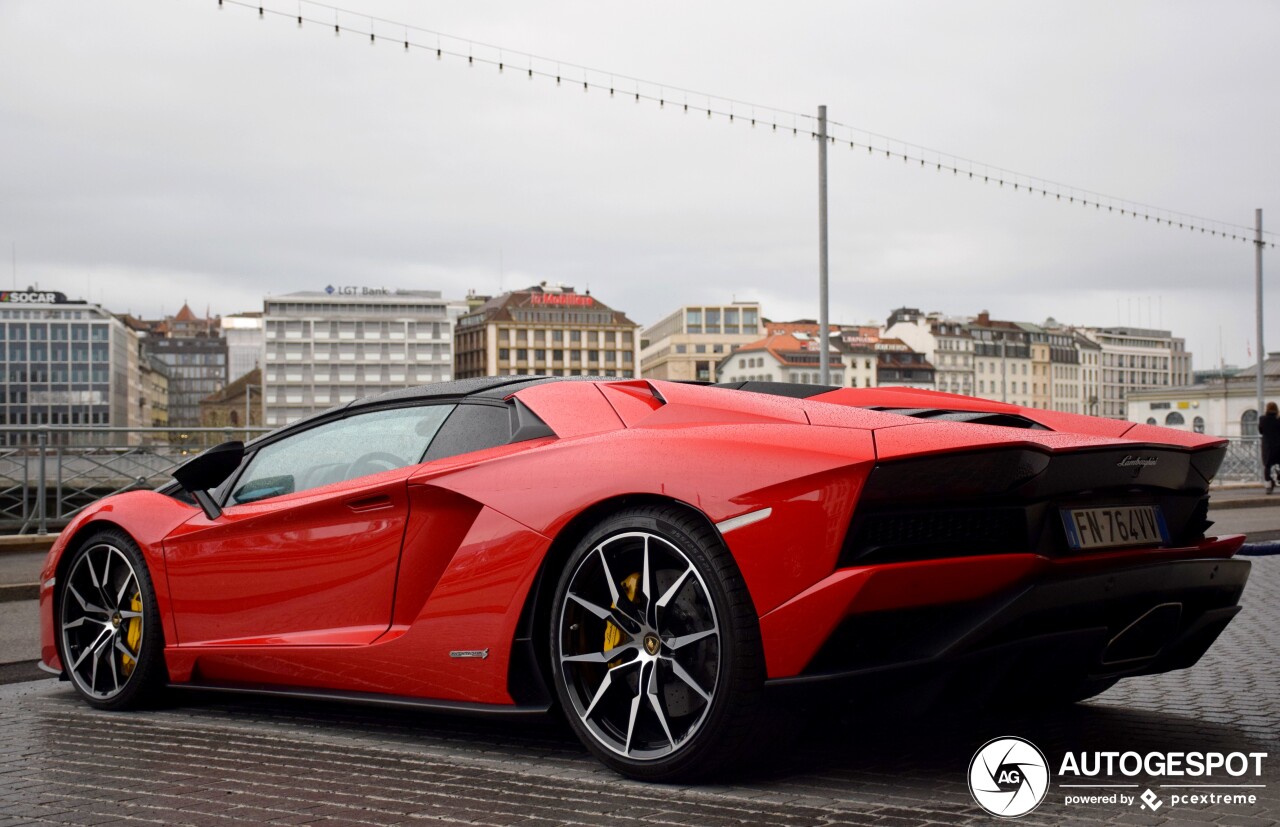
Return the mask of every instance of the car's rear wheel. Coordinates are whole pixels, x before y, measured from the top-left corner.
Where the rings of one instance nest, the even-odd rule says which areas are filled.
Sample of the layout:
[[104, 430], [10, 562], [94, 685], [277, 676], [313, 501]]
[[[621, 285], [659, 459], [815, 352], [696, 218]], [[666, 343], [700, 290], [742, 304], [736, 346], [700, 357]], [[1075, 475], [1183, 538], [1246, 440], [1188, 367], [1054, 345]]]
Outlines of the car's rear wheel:
[[92, 706], [105, 709], [124, 709], [144, 705], [164, 682], [163, 639], [152, 581], [141, 553], [132, 539], [119, 532], [104, 530], [80, 545], [60, 578], [58, 608], [58, 641], [63, 668], [79, 695]]
[[735, 563], [714, 529], [697, 516], [673, 505], [631, 508], [611, 515], [583, 538], [570, 557], [556, 590], [551, 619], [551, 655], [557, 693], [567, 718], [580, 739], [605, 764], [626, 775], [649, 780], [689, 780], [718, 771], [749, 754], [751, 728], [757, 717], [764, 670], [758, 622], [750, 596]]

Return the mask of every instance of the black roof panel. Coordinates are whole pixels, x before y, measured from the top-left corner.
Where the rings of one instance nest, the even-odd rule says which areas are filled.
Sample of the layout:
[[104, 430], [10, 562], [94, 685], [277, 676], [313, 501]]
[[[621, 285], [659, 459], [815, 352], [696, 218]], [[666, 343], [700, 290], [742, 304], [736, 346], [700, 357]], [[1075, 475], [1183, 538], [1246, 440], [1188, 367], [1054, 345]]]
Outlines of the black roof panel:
[[805, 399], [839, 389], [835, 386], [817, 385], [797, 383], [789, 383], [751, 380], [731, 383], [719, 383], [715, 387], [793, 398]]
[[584, 375], [565, 377], [530, 376], [504, 377], [512, 381], [508, 384], [477, 392], [473, 395], [481, 398], [502, 399], [511, 394], [532, 386], [552, 382], [575, 381], [585, 381], [606, 382], [629, 381], [621, 377], [611, 377], [599, 375]]
[[546, 379], [542, 377], [512, 376], [483, 377], [441, 382], [398, 389], [359, 399], [349, 403], [348, 407], [355, 408], [378, 405], [390, 402], [484, 395], [490, 397], [502, 398], [512, 391], [504, 390], [496, 394], [486, 394], [487, 391], [494, 391], [518, 384], [529, 384], [531, 379]]

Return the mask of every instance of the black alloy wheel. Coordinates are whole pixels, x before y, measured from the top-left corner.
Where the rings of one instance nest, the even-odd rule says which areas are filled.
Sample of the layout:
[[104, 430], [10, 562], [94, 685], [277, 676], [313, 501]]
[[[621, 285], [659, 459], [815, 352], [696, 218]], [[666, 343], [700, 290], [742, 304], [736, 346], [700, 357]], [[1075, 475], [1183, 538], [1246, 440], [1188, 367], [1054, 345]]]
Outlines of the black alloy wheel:
[[100, 709], [124, 709], [144, 706], [167, 680], [163, 659], [163, 636], [152, 582], [145, 561], [135, 542], [119, 531], [102, 531], [86, 539], [73, 554], [57, 584], [58, 598], [55, 608], [58, 646], [64, 671], [79, 694], [89, 704]]
[[677, 506], [647, 506], [618, 511], [595, 527], [575, 548], [560, 578], [551, 614], [551, 659], [558, 698], [575, 733], [602, 762], [626, 776], [655, 781], [687, 781], [719, 772], [750, 754], [765, 672], [757, 615], [740, 572], [716, 530], [704, 519]]

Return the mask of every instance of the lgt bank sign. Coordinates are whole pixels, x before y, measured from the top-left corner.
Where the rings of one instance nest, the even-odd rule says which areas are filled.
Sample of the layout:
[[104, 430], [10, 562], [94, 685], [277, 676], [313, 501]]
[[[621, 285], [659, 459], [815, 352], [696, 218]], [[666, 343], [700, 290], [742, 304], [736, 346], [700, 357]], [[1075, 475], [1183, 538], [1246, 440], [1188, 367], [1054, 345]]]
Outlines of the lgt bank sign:
[[348, 286], [338, 286], [330, 285], [325, 288], [325, 292], [330, 295], [355, 296], [381, 296], [390, 295], [390, 291], [385, 288], [380, 288], [346, 285]]

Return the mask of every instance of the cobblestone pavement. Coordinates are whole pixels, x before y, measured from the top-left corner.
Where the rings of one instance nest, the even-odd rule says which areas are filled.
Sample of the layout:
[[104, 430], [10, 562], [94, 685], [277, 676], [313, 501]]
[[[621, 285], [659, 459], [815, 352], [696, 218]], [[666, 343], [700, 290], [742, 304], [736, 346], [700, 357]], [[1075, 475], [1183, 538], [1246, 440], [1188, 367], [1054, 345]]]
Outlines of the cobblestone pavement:
[[[975, 806], [966, 787], [966, 767], [976, 748], [992, 737], [1011, 734], [1028, 738], [1043, 750], [1055, 772], [1065, 750], [1268, 752], [1263, 779], [1211, 779], [1265, 783], [1253, 805], [1164, 805], [1154, 812], [1132, 805], [1067, 805], [1057, 779], [1041, 807], [1019, 821], [1026, 824], [1222, 825], [1248, 827], [1276, 824], [1280, 815], [1280, 557], [1256, 558], [1242, 613], [1201, 663], [1191, 670], [1125, 682], [1089, 703], [1042, 715], [973, 715], [964, 709], [919, 719], [874, 708], [819, 722], [777, 763], [713, 786], [658, 786], [625, 781], [598, 766], [556, 721], [494, 722], [408, 712], [179, 693], [168, 708], [144, 713], [95, 712], [76, 699], [67, 685], [49, 680], [0, 687], [0, 824], [390, 824], [436, 822], [494, 825], [606, 824], [615, 827], [662, 825], [959, 825], [999, 823]], [[1167, 799], [1158, 779], [1137, 778], [1136, 795], [1149, 786]]]

